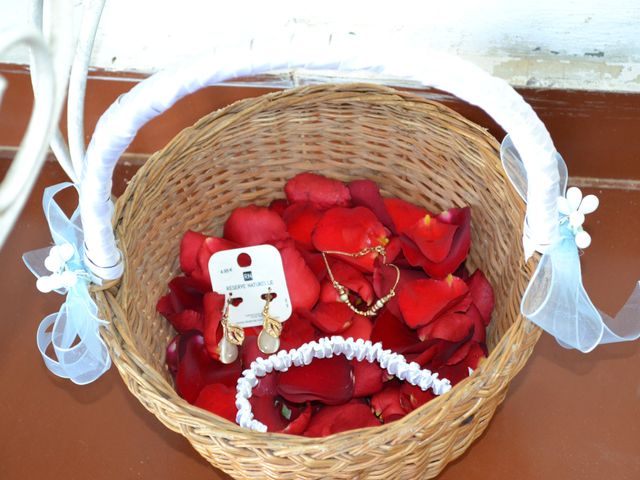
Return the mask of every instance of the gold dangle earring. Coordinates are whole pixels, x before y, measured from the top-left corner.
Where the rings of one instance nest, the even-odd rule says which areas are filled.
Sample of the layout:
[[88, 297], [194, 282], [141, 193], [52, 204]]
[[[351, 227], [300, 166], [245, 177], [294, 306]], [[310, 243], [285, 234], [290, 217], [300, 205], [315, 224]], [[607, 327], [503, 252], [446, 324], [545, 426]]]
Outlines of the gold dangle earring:
[[266, 303], [262, 311], [263, 321], [263, 327], [258, 337], [257, 342], [259, 350], [263, 353], [268, 354], [272, 354], [279, 350], [280, 344], [280, 337], [282, 330], [282, 323], [270, 316], [269, 308], [272, 297], [271, 289], [269, 288], [266, 298]]
[[230, 296], [225, 303], [221, 322], [223, 330], [223, 336], [219, 343], [219, 351], [220, 361], [224, 364], [230, 364], [236, 361], [238, 357], [238, 347], [244, 342], [244, 331], [241, 327], [229, 324], [229, 312], [232, 301]]

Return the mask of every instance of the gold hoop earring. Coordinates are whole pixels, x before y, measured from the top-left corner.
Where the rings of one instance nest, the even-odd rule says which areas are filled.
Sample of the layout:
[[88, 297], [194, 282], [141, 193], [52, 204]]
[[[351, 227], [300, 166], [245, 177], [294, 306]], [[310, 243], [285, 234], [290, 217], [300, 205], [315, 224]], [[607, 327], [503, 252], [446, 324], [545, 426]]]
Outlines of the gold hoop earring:
[[235, 362], [238, 357], [238, 348], [244, 341], [244, 331], [241, 327], [229, 324], [229, 311], [232, 300], [231, 296], [225, 303], [221, 322], [223, 330], [223, 336], [219, 343], [220, 359], [221, 363], [228, 364]]
[[[347, 305], [354, 313], [364, 316], [375, 316], [384, 306], [388, 301], [396, 295], [396, 289], [399, 283], [400, 277], [400, 269], [394, 264], [386, 262], [386, 252], [384, 246], [377, 246], [375, 247], [367, 247], [356, 253], [350, 253], [338, 251], [325, 251], [321, 252], [328, 274], [334, 288], [338, 294], [339, 300]], [[349, 298], [349, 290], [335, 279], [326, 256], [328, 254], [347, 256], [353, 258], [358, 258], [366, 255], [370, 253], [376, 253], [382, 256], [383, 260], [383, 264], [393, 267], [396, 271], [396, 278], [394, 284], [386, 295], [376, 300], [373, 305], [366, 310], [360, 310], [353, 305]]]
[[271, 289], [269, 288], [266, 298], [266, 302], [262, 312], [263, 320], [263, 327], [258, 337], [257, 342], [259, 350], [263, 353], [268, 354], [272, 354], [279, 350], [280, 346], [280, 340], [279, 338], [282, 332], [282, 323], [270, 316], [269, 308], [272, 297]]

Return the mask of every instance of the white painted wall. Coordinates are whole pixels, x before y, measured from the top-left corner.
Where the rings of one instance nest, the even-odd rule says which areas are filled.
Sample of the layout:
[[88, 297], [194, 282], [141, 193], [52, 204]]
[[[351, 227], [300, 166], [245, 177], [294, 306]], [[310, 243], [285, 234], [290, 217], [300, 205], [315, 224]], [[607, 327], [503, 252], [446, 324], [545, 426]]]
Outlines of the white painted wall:
[[[311, 30], [326, 33], [349, 34], [378, 39], [393, 36], [408, 42], [417, 42], [459, 54], [516, 86], [640, 92], [640, 0], [447, 0], [435, 5], [425, 0], [365, 1], [350, 0], [313, 2], [297, 1], [232, 0], [225, 2], [206, 0], [107, 0], [92, 62], [95, 68], [136, 73], [149, 73], [196, 53], [213, 49], [218, 44], [268, 32]], [[0, 0], [0, 26], [26, 21], [26, 0]], [[14, 52], [0, 60], [9, 63], [26, 63], [26, 52]]]

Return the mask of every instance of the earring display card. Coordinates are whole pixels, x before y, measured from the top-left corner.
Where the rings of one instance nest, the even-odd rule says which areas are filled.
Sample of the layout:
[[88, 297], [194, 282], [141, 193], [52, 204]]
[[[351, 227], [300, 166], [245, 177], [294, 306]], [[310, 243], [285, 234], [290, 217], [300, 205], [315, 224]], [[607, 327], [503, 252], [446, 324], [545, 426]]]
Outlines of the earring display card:
[[231, 299], [229, 318], [229, 323], [243, 327], [261, 326], [263, 322], [262, 312], [266, 304], [268, 295], [272, 295], [268, 311], [272, 317], [280, 322], [286, 321], [292, 313], [291, 303], [285, 277], [281, 255], [277, 249], [270, 245], [259, 245], [250, 247], [221, 251], [212, 255], [208, 263], [213, 290]]

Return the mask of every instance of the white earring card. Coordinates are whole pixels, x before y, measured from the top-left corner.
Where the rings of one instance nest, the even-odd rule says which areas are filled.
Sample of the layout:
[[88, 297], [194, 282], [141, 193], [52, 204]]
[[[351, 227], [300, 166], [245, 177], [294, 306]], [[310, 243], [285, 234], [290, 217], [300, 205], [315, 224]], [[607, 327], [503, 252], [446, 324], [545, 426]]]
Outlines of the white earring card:
[[267, 301], [267, 296], [271, 295], [269, 310], [271, 317], [281, 322], [286, 321], [291, 315], [292, 309], [281, 256], [278, 250], [269, 244], [221, 251], [213, 254], [209, 261], [209, 269], [213, 291], [224, 295], [230, 302], [229, 323], [243, 327], [262, 326], [263, 320], [262, 313]]

